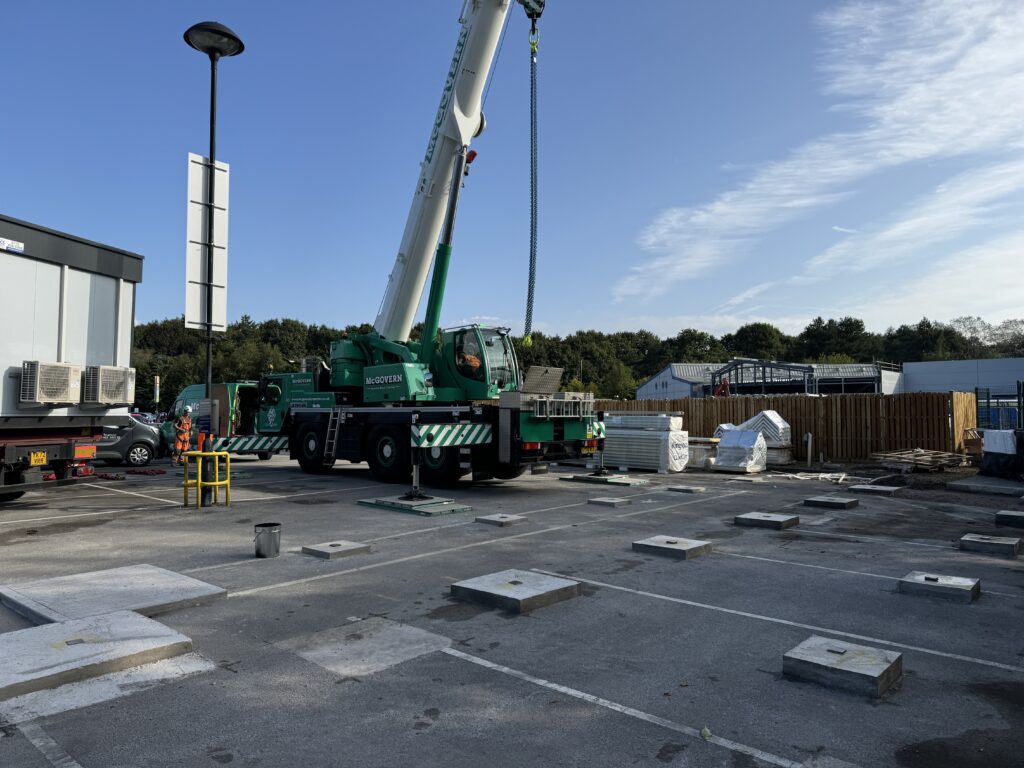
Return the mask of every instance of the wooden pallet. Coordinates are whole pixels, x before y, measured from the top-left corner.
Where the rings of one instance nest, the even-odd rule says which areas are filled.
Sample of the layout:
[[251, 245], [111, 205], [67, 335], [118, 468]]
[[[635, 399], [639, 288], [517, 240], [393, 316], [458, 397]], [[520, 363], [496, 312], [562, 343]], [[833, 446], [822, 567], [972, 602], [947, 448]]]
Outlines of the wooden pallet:
[[939, 471], [949, 468], [955, 468], [963, 466], [968, 462], [966, 455], [931, 450], [915, 449], [909, 450], [876, 453], [872, 454], [873, 458], [883, 466], [903, 472], [916, 471]]

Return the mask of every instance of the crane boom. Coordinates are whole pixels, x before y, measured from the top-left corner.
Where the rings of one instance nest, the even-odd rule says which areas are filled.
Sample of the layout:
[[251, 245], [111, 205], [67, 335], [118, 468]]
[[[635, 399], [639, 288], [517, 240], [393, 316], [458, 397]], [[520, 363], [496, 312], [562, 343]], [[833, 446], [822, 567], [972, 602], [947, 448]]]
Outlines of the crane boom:
[[451, 176], [456, 154], [483, 130], [482, 96], [511, 0], [466, 0], [460, 19], [462, 26], [429, 140], [400, 246], [374, 326], [377, 333], [385, 339], [397, 342], [407, 342], [424, 288], [442, 225], [451, 189]]

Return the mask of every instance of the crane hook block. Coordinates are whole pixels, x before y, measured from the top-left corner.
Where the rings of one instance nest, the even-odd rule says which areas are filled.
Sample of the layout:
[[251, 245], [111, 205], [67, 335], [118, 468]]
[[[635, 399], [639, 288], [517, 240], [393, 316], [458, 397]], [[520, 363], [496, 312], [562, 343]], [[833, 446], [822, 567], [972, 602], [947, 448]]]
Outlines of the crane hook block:
[[535, 21], [541, 17], [544, 9], [546, 0], [518, 0], [523, 6], [527, 16], [531, 21]]

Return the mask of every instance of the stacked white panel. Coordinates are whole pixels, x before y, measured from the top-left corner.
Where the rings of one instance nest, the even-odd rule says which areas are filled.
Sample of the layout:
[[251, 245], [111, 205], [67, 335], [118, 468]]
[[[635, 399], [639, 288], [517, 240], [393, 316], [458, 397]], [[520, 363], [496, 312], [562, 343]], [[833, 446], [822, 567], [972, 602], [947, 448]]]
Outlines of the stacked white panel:
[[686, 467], [689, 459], [688, 440], [688, 432], [679, 430], [667, 431], [636, 429], [610, 428], [607, 432], [604, 451], [604, 461], [606, 466], [633, 469], [645, 469], [665, 473], [682, 472]]

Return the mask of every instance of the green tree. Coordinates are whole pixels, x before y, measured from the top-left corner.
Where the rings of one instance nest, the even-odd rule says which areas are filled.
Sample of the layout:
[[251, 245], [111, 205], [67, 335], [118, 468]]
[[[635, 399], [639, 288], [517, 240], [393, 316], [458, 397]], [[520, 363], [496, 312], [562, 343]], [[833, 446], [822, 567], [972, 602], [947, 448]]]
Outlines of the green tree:
[[735, 356], [772, 360], [787, 360], [791, 340], [776, 327], [767, 323], [757, 322], [743, 325], [733, 333], [722, 337], [722, 342], [727, 351]]

